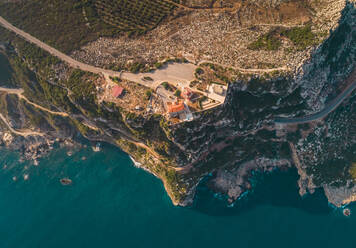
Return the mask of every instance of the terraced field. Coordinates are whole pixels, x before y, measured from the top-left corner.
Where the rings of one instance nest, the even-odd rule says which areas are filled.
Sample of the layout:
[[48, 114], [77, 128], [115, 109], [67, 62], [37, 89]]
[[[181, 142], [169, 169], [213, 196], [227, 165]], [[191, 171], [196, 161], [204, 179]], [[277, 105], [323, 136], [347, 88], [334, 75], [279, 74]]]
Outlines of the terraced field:
[[88, 43], [96, 40], [100, 37], [111, 37], [116, 38], [128, 32], [130, 34], [142, 34], [154, 28], [166, 17], [170, 15], [175, 7], [174, 1], [170, 0], [64, 0], [36, 0], [6, 1], [0, 0], [0, 15], [11, 22], [16, 26], [21, 28], [34, 36], [64, 52], [68, 53], [78, 49]]
[[176, 6], [170, 1], [159, 0], [96, 0], [95, 3], [96, 10], [103, 21], [118, 28], [123, 31], [129, 31], [137, 33], [143, 33], [156, 27], [163, 19], [169, 15]]

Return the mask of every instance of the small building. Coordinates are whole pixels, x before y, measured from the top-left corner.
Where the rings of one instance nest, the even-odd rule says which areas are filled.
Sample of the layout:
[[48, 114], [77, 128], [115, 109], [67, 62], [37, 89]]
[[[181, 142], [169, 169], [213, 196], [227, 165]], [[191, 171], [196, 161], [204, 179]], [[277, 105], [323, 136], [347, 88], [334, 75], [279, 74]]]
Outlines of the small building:
[[112, 96], [115, 98], [117, 98], [123, 95], [124, 90], [125, 89], [117, 85], [115, 85], [112, 89]]
[[185, 87], [183, 90], [182, 97], [187, 100], [191, 100], [194, 94], [190, 89]]
[[185, 110], [185, 106], [183, 101], [177, 101], [173, 102], [167, 102], [167, 109], [170, 116], [171, 117], [176, 117], [180, 115], [178, 114], [184, 113]]
[[223, 86], [214, 84], [213, 87], [214, 94], [215, 92], [216, 94], [224, 96], [226, 91], [225, 92], [225, 88]]

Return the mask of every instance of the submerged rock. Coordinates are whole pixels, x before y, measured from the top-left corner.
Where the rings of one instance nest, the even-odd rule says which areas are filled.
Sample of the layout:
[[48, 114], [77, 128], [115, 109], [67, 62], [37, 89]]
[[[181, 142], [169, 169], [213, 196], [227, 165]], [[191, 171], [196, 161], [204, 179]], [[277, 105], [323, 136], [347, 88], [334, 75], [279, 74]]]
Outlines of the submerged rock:
[[72, 184], [72, 180], [68, 178], [63, 178], [61, 179], [60, 180], [61, 184], [65, 186]]
[[351, 215], [351, 210], [349, 208], [345, 208], [343, 211], [344, 216], [348, 216], [347, 217]]

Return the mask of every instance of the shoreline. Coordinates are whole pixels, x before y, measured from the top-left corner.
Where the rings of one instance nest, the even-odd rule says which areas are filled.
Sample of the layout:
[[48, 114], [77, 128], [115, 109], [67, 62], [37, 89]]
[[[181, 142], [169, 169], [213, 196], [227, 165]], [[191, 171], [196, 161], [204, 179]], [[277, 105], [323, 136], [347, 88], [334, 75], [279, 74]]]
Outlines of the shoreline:
[[[207, 175], [201, 178], [190, 190], [186, 195], [183, 201], [176, 201], [172, 195], [170, 189], [167, 185], [166, 181], [157, 174], [151, 171], [133, 158], [132, 156], [125, 152], [119, 147], [110, 143], [103, 141], [99, 141], [119, 149], [126, 154], [131, 161], [133, 166], [137, 168], [142, 169], [148, 173], [151, 174], [161, 181], [163, 184], [165, 191], [171, 200], [172, 204], [175, 206], [187, 207], [192, 205], [194, 201], [196, 195], [196, 191], [200, 184], [206, 179]], [[43, 153], [38, 157], [34, 160], [49, 156], [51, 152], [55, 149], [60, 149], [62, 148], [67, 149], [75, 147], [80, 148], [86, 147], [86, 145], [82, 143], [78, 143], [72, 140], [66, 139], [67, 140], [57, 141], [58, 147], [54, 148], [49, 148]], [[347, 201], [344, 199], [342, 204], [336, 204], [331, 201], [325, 192], [324, 194], [328, 200], [328, 206], [337, 209], [344, 209], [349, 207], [356, 202], [356, 199], [352, 198]], [[243, 198], [248, 195], [251, 189], [246, 189], [235, 199], [232, 201], [228, 201], [230, 207], [238, 204], [239, 200]], [[6, 146], [0, 145], [0, 151], [4, 148], [7, 152], [11, 152], [19, 154], [21, 159], [32, 160], [28, 158], [23, 158], [21, 152], [16, 149]], [[272, 167], [265, 165], [267, 169], [262, 171], [262, 173], [269, 173], [275, 171], [279, 169], [284, 168], [283, 165], [280, 165]], [[254, 172], [259, 170], [255, 168], [256, 169], [248, 170], [248, 178], [252, 177]], [[221, 192], [219, 194], [225, 195], [227, 200], [229, 197], [225, 193]], [[216, 193], [216, 191], [206, 185], [206, 187]], [[306, 193], [299, 196], [302, 198], [308, 194]], [[289, 165], [287, 165], [286, 168], [293, 168]], [[296, 167], [297, 172], [300, 171]], [[33, 152], [36, 153], [36, 151]], [[309, 193], [312, 194], [312, 192]]]

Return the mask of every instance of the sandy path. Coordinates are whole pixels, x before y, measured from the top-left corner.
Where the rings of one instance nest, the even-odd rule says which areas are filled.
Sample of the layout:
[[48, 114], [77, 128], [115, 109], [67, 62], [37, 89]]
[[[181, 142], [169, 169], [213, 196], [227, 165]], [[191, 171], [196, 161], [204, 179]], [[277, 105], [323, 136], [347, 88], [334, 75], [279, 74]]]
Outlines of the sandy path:
[[235, 70], [239, 71], [242, 73], [268, 73], [276, 71], [285, 71], [290, 70], [285, 66], [276, 68], [266, 69], [246, 69], [238, 67], [230, 66], [225, 64], [213, 62], [214, 61], [205, 60], [201, 60], [203, 61], [199, 61], [198, 65], [205, 64], [203, 63], [208, 63], [216, 65], [227, 68], [231, 68]]
[[[55, 115], [59, 115], [64, 117], [68, 117], [68, 114], [64, 112], [58, 112], [52, 111], [28, 100], [23, 94], [24, 90], [22, 89], [13, 89], [0, 87], [0, 91], [5, 92], [8, 94], [13, 94], [17, 95], [19, 99], [23, 99], [25, 101], [29, 104], [41, 110]], [[17, 135], [25, 137], [32, 136], [43, 136], [46, 134], [38, 132], [29, 130], [17, 130], [13, 129], [5, 117], [1, 114], [0, 113], [0, 118], [7, 126], [11, 132]]]
[[221, 11], [221, 12], [226, 11], [236, 11], [240, 8], [240, 4], [239, 3], [235, 4], [234, 3], [234, 7], [198, 7], [191, 7], [178, 3], [175, 2], [171, 0], [166, 0], [164, 1], [170, 3], [178, 7], [186, 10], [197, 11], [212, 11], [216, 12]]
[[25, 137], [32, 136], [44, 136], [44, 133], [37, 132], [29, 130], [17, 130], [13, 129], [5, 117], [1, 114], [0, 113], [0, 118], [7, 126], [11, 132], [17, 135]]
[[8, 94], [14, 94], [18, 96], [19, 98], [24, 100], [29, 104], [41, 110], [49, 113], [55, 115], [64, 116], [62, 117], [66, 117], [70, 116], [66, 113], [64, 112], [58, 112], [52, 111], [35, 103], [32, 102], [26, 98], [23, 94], [24, 90], [22, 89], [13, 89], [0, 87], [0, 91], [6, 92]]

